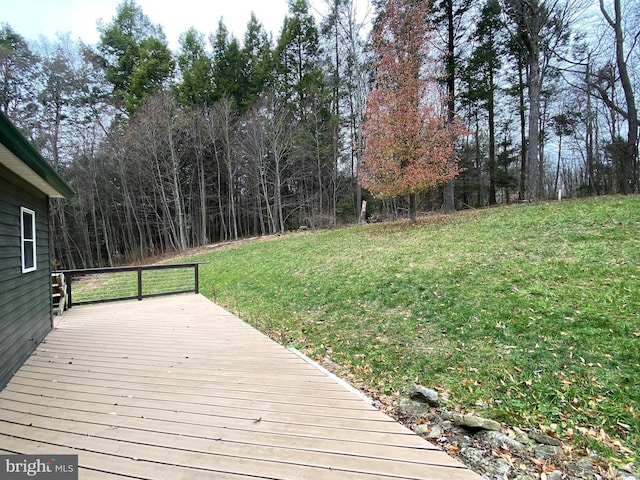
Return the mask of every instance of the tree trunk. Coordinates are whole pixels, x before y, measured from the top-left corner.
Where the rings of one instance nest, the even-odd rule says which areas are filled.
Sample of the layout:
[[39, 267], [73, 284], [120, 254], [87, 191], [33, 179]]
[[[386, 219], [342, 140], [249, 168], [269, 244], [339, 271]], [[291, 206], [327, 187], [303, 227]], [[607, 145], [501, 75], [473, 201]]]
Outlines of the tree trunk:
[[488, 113], [489, 141], [489, 205], [494, 205], [497, 203], [496, 196], [496, 159], [495, 136], [495, 116], [493, 82], [493, 69], [490, 69], [489, 74], [489, 86], [490, 84], [488, 99], [488, 103], [487, 107]]
[[232, 113], [229, 99], [223, 99], [220, 104], [221, 114], [221, 124], [225, 153], [225, 163], [227, 168], [228, 186], [228, 196], [229, 216], [228, 220], [230, 231], [230, 235], [234, 240], [238, 240], [238, 231], [236, 207], [236, 190], [235, 186], [236, 182], [236, 174], [235, 155], [233, 149], [231, 134], [232, 124]]
[[593, 115], [592, 106], [592, 84], [590, 68], [591, 68], [591, 55], [587, 56], [585, 79], [587, 92], [586, 93], [587, 113], [585, 138], [586, 160], [586, 165], [588, 176], [588, 180], [589, 190], [592, 195], [599, 195], [598, 186], [595, 178], [594, 163], [594, 144], [593, 140], [594, 136]]
[[[200, 216], [199, 221], [200, 225], [199, 236], [199, 243], [202, 247], [208, 243], [207, 216], [206, 205], [207, 207], [207, 195], [204, 159], [201, 123], [199, 120], [194, 120], [194, 125], [193, 125], [195, 137], [196, 163], [198, 178], [199, 208], [199, 212]], [[199, 117], [202, 112], [198, 112]]]
[[212, 132], [212, 142], [214, 150], [214, 154], [216, 161], [217, 170], [216, 174], [217, 184], [217, 191], [218, 207], [220, 222], [220, 228], [219, 239], [223, 241], [227, 241], [227, 234], [225, 216], [223, 201], [221, 191], [222, 193], [222, 169], [220, 163], [220, 155], [217, 146], [215, 135]]
[[527, 154], [526, 121], [525, 113], [526, 109], [524, 95], [524, 67], [521, 59], [519, 57], [518, 62], [518, 75], [519, 83], [518, 87], [519, 99], [520, 135], [521, 139], [521, 152], [519, 192], [519, 200], [523, 202], [526, 198], [527, 190], [527, 185], [526, 181], [527, 175]]
[[[448, 36], [447, 43], [446, 67], [447, 91], [448, 98], [447, 102], [448, 118], [448, 122], [451, 123], [455, 120], [455, 75], [456, 59], [454, 54], [455, 44], [455, 28], [453, 6], [453, 0], [446, 0], [447, 32]], [[445, 182], [443, 210], [446, 213], [451, 213], [455, 211], [455, 178]], [[455, 159], [451, 157], [450, 162], [455, 163]]]
[[183, 204], [182, 193], [180, 188], [179, 175], [179, 161], [173, 138], [173, 132], [171, 128], [169, 128], [168, 137], [170, 145], [171, 166], [173, 198], [174, 202], [175, 214], [177, 218], [178, 236], [178, 244], [179, 250], [183, 251], [187, 249], [186, 224]]
[[274, 198], [274, 205], [276, 212], [276, 232], [283, 233], [285, 232], [284, 223], [284, 218], [282, 200], [281, 192], [282, 186], [281, 165], [281, 160], [276, 153], [275, 167]]
[[530, 50], [528, 55], [529, 75], [529, 105], [528, 132], [526, 180], [526, 198], [531, 201], [539, 200], [540, 192], [539, 165], [539, 132], [540, 110], [541, 84], [541, 75], [539, 59], [539, 41], [536, 35], [531, 40]]
[[417, 208], [416, 206], [417, 202], [416, 198], [416, 194], [417, 193], [413, 192], [409, 194], [409, 217], [411, 222], [415, 224], [417, 217]]

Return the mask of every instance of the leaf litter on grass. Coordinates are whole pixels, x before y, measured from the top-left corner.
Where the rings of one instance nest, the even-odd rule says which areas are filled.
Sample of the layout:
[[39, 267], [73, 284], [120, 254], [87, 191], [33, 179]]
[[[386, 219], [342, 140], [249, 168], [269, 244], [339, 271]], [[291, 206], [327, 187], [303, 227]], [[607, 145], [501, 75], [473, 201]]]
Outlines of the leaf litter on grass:
[[198, 257], [211, 263], [203, 267], [201, 283], [215, 284], [216, 300], [284, 343], [293, 341], [312, 356], [326, 358], [349, 369], [355, 382], [388, 397], [406, 389], [411, 381], [427, 382], [450, 394], [451, 403], [517, 425], [551, 431], [578, 450], [591, 449], [612, 460], [636, 461], [640, 434], [640, 350], [638, 344], [640, 301], [639, 197], [614, 197], [535, 205], [524, 205], [427, 218], [414, 225], [404, 222], [365, 226], [301, 236], [286, 236], [276, 241], [248, 244]]

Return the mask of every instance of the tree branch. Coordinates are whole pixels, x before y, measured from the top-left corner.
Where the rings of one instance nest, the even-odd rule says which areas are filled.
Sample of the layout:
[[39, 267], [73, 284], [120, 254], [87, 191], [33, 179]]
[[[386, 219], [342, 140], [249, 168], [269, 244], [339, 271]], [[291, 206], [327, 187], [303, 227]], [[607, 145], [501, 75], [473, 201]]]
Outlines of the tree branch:
[[599, 4], [601, 12], [606, 20], [610, 27], [615, 29], [615, 25], [616, 25], [612, 18], [611, 18], [604, 5], [604, 0], [599, 0]]
[[602, 100], [608, 107], [616, 112], [622, 116], [625, 120], [629, 120], [630, 117], [629, 112], [624, 110], [613, 102], [604, 88], [596, 83], [590, 84], [597, 90]]

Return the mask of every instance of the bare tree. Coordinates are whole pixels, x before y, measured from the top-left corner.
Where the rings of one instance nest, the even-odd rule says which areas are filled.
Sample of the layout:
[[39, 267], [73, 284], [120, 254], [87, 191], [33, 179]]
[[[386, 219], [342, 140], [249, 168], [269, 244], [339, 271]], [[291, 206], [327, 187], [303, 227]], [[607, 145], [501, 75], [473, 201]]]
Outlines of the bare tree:
[[215, 104], [213, 110], [213, 115], [219, 130], [219, 139], [221, 142], [223, 153], [224, 164], [226, 168], [228, 194], [227, 198], [228, 206], [228, 221], [230, 238], [238, 239], [237, 209], [236, 204], [236, 179], [238, 167], [238, 160], [235, 148], [234, 130], [235, 116], [233, 109], [231, 100], [225, 97]]
[[338, 171], [346, 168], [349, 173], [352, 200], [354, 204], [355, 219], [359, 219], [362, 197], [361, 185], [357, 178], [363, 148], [362, 141], [362, 118], [368, 87], [368, 68], [364, 36], [371, 11], [362, 9], [362, 2], [355, 0], [325, 0], [328, 11], [323, 23], [323, 33], [330, 45], [326, 50], [329, 58], [330, 70], [333, 92], [334, 136], [334, 155], [333, 205], [337, 202], [339, 176]]
[[270, 169], [273, 180], [274, 203], [275, 217], [275, 232], [284, 233], [286, 228], [283, 197], [283, 193], [289, 158], [292, 146], [292, 133], [289, 111], [284, 103], [274, 95], [267, 95], [267, 106], [265, 122], [266, 136], [270, 159]]
[[287, 108], [286, 101], [277, 97], [274, 93], [268, 92], [253, 106], [245, 120], [244, 140], [241, 145], [244, 158], [253, 165], [252, 169], [258, 177], [260, 202], [264, 203], [269, 233], [284, 233], [290, 205], [286, 204], [285, 193], [293, 182], [293, 175], [290, 158], [293, 141], [293, 133], [291, 115], [291, 111]]
[[[635, 23], [635, 31], [628, 32], [632, 38], [629, 52], [625, 53], [625, 34], [623, 23], [625, 15], [620, 0], [613, 0], [613, 12], [608, 11], [603, 0], [599, 0], [600, 10], [608, 26], [614, 34], [616, 78], [607, 79], [601, 75], [601, 81], [596, 86], [600, 96], [606, 105], [612, 110], [623, 117], [628, 126], [625, 150], [620, 156], [621, 164], [621, 177], [619, 181], [621, 192], [627, 194], [638, 190], [638, 128], [639, 120], [633, 85], [629, 73], [628, 58], [640, 38], [640, 28]], [[618, 80], [623, 90], [625, 102], [624, 106], [617, 104], [608, 90], [607, 84]]]
[[179, 144], [180, 112], [173, 96], [166, 91], [155, 95], [143, 104], [127, 132], [127, 145], [131, 152], [137, 155], [137, 160], [153, 185], [153, 197], [157, 199], [160, 208], [159, 219], [161, 226], [160, 230], [172, 250], [184, 250], [188, 247], [187, 236], [187, 222], [184, 207], [181, 173], [182, 162], [181, 153], [182, 149]]
[[570, 31], [571, 16], [573, 12], [573, 6], [560, 0], [505, 0], [505, 11], [516, 27], [516, 36], [519, 40], [526, 53], [528, 94], [529, 103], [526, 169], [526, 199], [531, 200], [537, 200], [542, 193], [541, 163], [544, 159], [540, 157], [541, 140], [540, 134], [541, 116], [541, 97], [545, 70], [551, 57], [561, 43], [565, 41]]

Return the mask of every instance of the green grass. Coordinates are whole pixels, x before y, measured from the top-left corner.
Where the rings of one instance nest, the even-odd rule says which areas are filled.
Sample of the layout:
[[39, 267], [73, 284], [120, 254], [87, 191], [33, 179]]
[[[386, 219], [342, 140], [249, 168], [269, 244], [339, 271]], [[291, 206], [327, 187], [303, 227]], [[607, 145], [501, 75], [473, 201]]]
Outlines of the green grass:
[[326, 357], [346, 368], [361, 387], [381, 395], [397, 395], [415, 381], [448, 393], [449, 407], [483, 414], [514, 425], [551, 430], [578, 450], [594, 449], [611, 461], [638, 461], [640, 431], [640, 196], [516, 206], [425, 218], [414, 226], [404, 222], [365, 226], [313, 234], [291, 235], [272, 241], [259, 241], [196, 256], [190, 259], [210, 262], [201, 268], [201, 291], [282, 343], [293, 345], [313, 357]]

